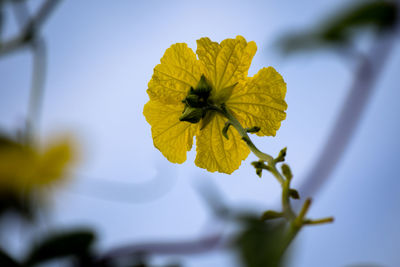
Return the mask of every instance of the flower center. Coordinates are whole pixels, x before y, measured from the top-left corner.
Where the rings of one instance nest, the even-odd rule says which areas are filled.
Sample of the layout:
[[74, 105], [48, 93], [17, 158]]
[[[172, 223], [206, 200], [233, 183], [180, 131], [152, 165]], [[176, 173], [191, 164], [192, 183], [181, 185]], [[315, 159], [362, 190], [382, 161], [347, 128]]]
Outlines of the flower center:
[[179, 117], [180, 121], [186, 121], [192, 123], [198, 123], [201, 119], [205, 117], [206, 114], [209, 107], [213, 104], [210, 98], [211, 90], [212, 92], [212, 87], [207, 80], [203, 74], [200, 80], [196, 87], [196, 88], [191, 87], [186, 98], [182, 101], [185, 105], [184, 109], [180, 118]]

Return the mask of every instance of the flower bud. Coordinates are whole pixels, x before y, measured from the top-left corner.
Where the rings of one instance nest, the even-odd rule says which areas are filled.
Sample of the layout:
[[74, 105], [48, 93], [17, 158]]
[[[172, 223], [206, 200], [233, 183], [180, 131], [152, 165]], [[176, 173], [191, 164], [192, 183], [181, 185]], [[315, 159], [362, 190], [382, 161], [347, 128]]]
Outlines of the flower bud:
[[196, 87], [195, 92], [197, 94], [200, 96], [208, 96], [210, 93], [212, 89], [210, 85], [204, 75], [202, 75], [199, 82]]
[[202, 108], [185, 107], [185, 108], [182, 115], [180, 116], [179, 120], [182, 121], [186, 121], [192, 123], [197, 123], [201, 120], [204, 115], [204, 112]]

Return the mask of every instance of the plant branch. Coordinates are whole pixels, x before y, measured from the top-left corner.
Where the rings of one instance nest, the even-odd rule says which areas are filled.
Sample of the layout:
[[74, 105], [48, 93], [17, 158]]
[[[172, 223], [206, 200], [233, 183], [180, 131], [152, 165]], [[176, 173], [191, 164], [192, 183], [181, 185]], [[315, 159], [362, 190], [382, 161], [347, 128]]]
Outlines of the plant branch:
[[300, 186], [299, 190], [303, 195], [314, 196], [328, 179], [334, 169], [338, 164], [356, 131], [360, 121], [366, 109], [368, 103], [374, 91], [374, 87], [392, 51], [397, 38], [396, 34], [390, 33], [386, 36], [381, 36], [372, 47], [368, 55], [360, 58], [359, 66], [356, 72], [348, 95], [334, 124], [328, 138], [319, 155], [314, 162], [312, 167], [308, 174], [305, 176], [304, 181]]
[[[30, 44], [31, 40], [35, 37], [38, 31], [48, 18], [57, 5], [59, 4], [60, 0], [46, 0], [42, 5], [36, 15], [32, 17], [28, 20], [23, 28], [18, 35], [11, 39], [7, 41], [0, 43], [0, 57], [7, 55], [20, 49], [25, 47], [26, 45]], [[16, 3], [19, 4], [26, 4], [24, 3]]]
[[[290, 183], [292, 178], [292, 174], [288, 165], [284, 164], [282, 167], [283, 175], [276, 169], [276, 164], [284, 161], [286, 153], [286, 147], [279, 154], [277, 158], [274, 158], [267, 154], [260, 151], [254, 144], [249, 137], [246, 131], [238, 121], [224, 105], [220, 107], [214, 107], [213, 109], [219, 112], [228, 119], [228, 123], [232, 125], [238, 132], [253, 153], [260, 159], [254, 166], [258, 169], [264, 169], [268, 171], [280, 182], [282, 189], [282, 212], [269, 211], [270, 218], [265, 217], [269, 212], [263, 214], [262, 219], [276, 219], [281, 213], [288, 223], [289, 227], [283, 240], [282, 241], [280, 253], [281, 257], [282, 257], [288, 247], [305, 224], [306, 221], [309, 225], [311, 222], [324, 223], [333, 222], [332, 218], [314, 221], [305, 219], [307, 213], [311, 204], [311, 199], [307, 198], [298, 214], [293, 211], [290, 200], [291, 196], [290, 191]], [[264, 165], [265, 161], [269, 165]]]
[[103, 254], [97, 261], [99, 263], [105, 263], [110, 261], [114, 259], [123, 258], [127, 258], [133, 256], [137, 256], [153, 254], [162, 255], [181, 254], [179, 255], [190, 254], [199, 254], [208, 252], [216, 249], [217, 248], [223, 248], [227, 246], [221, 245], [222, 235], [220, 234], [213, 235], [197, 239], [192, 241], [170, 242], [164, 242], [148, 243], [133, 245], [122, 246], [111, 250]]

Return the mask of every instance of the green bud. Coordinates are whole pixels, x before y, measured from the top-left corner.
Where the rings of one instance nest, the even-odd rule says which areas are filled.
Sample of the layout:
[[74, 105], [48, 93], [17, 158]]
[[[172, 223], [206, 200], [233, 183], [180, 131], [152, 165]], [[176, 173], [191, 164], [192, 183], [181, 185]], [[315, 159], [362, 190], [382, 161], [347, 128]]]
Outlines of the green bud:
[[194, 93], [200, 96], [203, 96], [208, 97], [212, 89], [209, 83], [205, 77], [206, 76], [202, 75], [198, 84], [197, 85], [195, 91], [194, 89]]
[[283, 175], [289, 180], [291, 180], [293, 176], [290, 168], [287, 164], [283, 164], [281, 167]]
[[185, 102], [189, 107], [197, 108], [201, 107], [200, 98], [198, 95], [193, 94], [189, 94], [185, 99], [184, 103]]
[[284, 148], [280, 151], [278, 156], [275, 160], [275, 162], [281, 162], [285, 161], [286, 151], [287, 153], [287, 149], [286, 147]]
[[271, 168], [265, 164], [262, 160], [258, 161], [255, 161], [251, 163], [256, 170], [257, 175], [261, 176], [259, 173], [258, 175], [258, 170], [262, 171], [264, 169], [270, 171], [271, 171]]
[[227, 132], [231, 124], [230, 122], [226, 122], [224, 128], [222, 129], [222, 133], [224, 137], [228, 140], [229, 140], [229, 136], [228, 138]]
[[247, 128], [246, 127], [246, 132], [251, 133], [255, 133], [259, 132], [261, 128], [257, 126], [253, 126], [255, 127]]
[[209, 98], [212, 88], [208, 82], [207, 81], [204, 75], [202, 75], [200, 80], [196, 88], [190, 87], [188, 94], [182, 102], [188, 106], [194, 108], [204, 108], [210, 105], [209, 100]]
[[200, 108], [186, 107], [185, 108], [182, 115], [180, 116], [179, 120], [182, 121], [186, 121], [192, 123], [197, 123], [201, 120], [204, 115], [204, 113], [203, 109]]
[[294, 199], [300, 199], [300, 196], [297, 190], [293, 189], [289, 189], [289, 196]]

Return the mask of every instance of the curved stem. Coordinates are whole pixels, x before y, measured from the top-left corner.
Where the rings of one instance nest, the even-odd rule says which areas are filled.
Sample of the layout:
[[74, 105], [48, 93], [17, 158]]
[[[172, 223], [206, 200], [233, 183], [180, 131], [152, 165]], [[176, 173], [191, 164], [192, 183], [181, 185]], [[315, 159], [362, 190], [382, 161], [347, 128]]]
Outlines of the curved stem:
[[[283, 175], [277, 170], [276, 165], [279, 162], [284, 161], [284, 156], [281, 155], [276, 158], [274, 158], [268, 154], [261, 152], [253, 143], [248, 135], [247, 131], [233, 115], [223, 104], [219, 107], [213, 107], [212, 109], [218, 112], [228, 119], [228, 123], [235, 128], [252, 152], [260, 159], [261, 163], [266, 162], [267, 165], [263, 164], [261, 168], [265, 169], [272, 173], [274, 176], [280, 183], [282, 187], [282, 195], [281, 199], [282, 203], [282, 210], [283, 217], [287, 220], [289, 227], [283, 239], [280, 253], [281, 257], [304, 225], [309, 224], [314, 221], [305, 219], [307, 213], [311, 204], [311, 199], [309, 198], [305, 201], [300, 212], [296, 214], [293, 209], [290, 202], [291, 194], [290, 189], [291, 175]], [[316, 220], [316, 224], [329, 222], [333, 222], [333, 218], [328, 218], [324, 219]], [[281, 151], [281, 153], [285, 153], [285, 151]]]
[[337, 166], [356, 132], [357, 128], [375, 89], [374, 87], [384, 67], [387, 60], [389, 59], [398, 35], [399, 29], [395, 34], [389, 33], [388, 36], [381, 36], [372, 47], [368, 55], [360, 60], [358, 68], [354, 76], [353, 82], [347, 97], [336, 120], [319, 156], [315, 160], [311, 169], [306, 175], [299, 189], [301, 193], [312, 196], [315, 196], [322, 187], [328, 181], [329, 177]]
[[282, 187], [282, 200], [283, 212], [286, 218], [291, 219], [295, 218], [296, 216], [291, 206], [290, 201], [290, 196], [289, 192], [290, 188], [290, 179], [285, 179], [277, 169], [276, 166], [277, 161], [270, 155], [259, 150], [254, 144], [249, 137], [247, 132], [240, 123], [224, 105], [221, 105], [221, 108], [214, 108], [219, 112], [228, 119], [229, 123], [236, 129], [242, 138], [253, 153], [262, 161], [267, 162], [268, 169], [279, 182]]
[[229, 120], [230, 124], [236, 129], [242, 138], [246, 143], [252, 152], [261, 160], [265, 161], [269, 163], [273, 161], [273, 157], [268, 154], [261, 152], [254, 144], [249, 137], [246, 130], [245, 130], [239, 122], [228, 110], [225, 106], [226, 105], [221, 105], [221, 108], [217, 108], [216, 110], [218, 111]]

